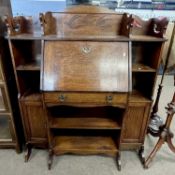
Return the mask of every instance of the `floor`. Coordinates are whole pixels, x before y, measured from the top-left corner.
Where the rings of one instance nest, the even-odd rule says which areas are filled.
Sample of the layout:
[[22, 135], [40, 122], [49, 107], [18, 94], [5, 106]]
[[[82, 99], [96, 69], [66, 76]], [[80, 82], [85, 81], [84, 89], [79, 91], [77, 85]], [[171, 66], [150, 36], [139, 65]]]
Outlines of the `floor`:
[[[34, 149], [30, 160], [28, 163], [24, 163], [24, 153], [20, 154], [16, 154], [15, 150], [0, 150], [0, 175], [62, 175], [115, 175], [117, 174], [124, 175], [175, 175], [175, 155], [170, 151], [168, 147], [165, 143], [157, 154], [151, 165], [149, 169], [145, 170], [142, 166], [135, 151], [123, 151], [121, 155], [122, 163], [122, 170], [120, 173], [117, 169], [116, 164], [114, 159], [110, 157], [100, 156], [83, 156], [67, 155], [55, 157], [52, 169], [49, 171], [47, 168], [47, 151], [42, 150]], [[159, 115], [165, 119], [166, 113], [165, 106], [170, 102], [175, 89], [173, 80], [173, 76], [166, 76], [162, 93], [159, 106]], [[145, 142], [145, 156], [147, 156], [152, 149], [157, 139], [150, 136], [147, 136]], [[175, 126], [172, 125], [172, 130], [175, 130]], [[172, 123], [173, 125], [175, 122], [175, 118]], [[158, 84], [161, 79], [156, 83]], [[175, 144], [175, 138], [174, 141]]]

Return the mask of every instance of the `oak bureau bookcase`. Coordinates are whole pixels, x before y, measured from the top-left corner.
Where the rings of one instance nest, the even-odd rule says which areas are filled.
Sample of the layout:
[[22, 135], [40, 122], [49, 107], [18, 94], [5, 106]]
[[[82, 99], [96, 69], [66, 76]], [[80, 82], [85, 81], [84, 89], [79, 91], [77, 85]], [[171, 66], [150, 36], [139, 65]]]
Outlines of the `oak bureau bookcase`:
[[120, 154], [121, 150], [125, 150], [132, 149], [139, 150], [139, 154], [143, 159], [144, 141], [151, 108], [153, 91], [161, 58], [161, 54], [164, 43], [166, 40], [163, 36], [167, 23], [167, 19], [151, 19], [147, 21], [143, 21], [139, 17], [126, 14], [117, 14], [99, 7], [89, 6], [78, 6], [69, 9], [62, 13], [48, 12], [44, 14], [40, 14], [41, 28], [41, 32], [36, 32], [34, 23], [31, 18], [25, 17], [7, 18], [8, 34], [7, 38], [9, 43], [14, 70], [18, 87], [19, 99], [25, 132], [28, 151], [26, 155], [26, 162], [30, 155], [32, 146], [49, 148], [49, 156], [48, 167], [51, 168], [53, 155], [58, 155], [66, 153], [87, 154], [101, 154], [116, 155], [118, 168], [121, 169]]

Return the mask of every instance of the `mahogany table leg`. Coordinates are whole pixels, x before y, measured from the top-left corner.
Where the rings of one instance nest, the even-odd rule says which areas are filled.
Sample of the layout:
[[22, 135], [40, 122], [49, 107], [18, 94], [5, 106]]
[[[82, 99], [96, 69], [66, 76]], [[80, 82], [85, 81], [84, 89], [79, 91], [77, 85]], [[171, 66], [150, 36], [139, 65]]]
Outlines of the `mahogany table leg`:
[[145, 161], [144, 149], [144, 145], [143, 144], [139, 150], [138, 154], [142, 164], [144, 165]]
[[30, 156], [32, 151], [32, 145], [28, 143], [26, 143], [26, 149], [25, 158], [25, 162], [28, 162]]
[[121, 171], [121, 156], [119, 151], [117, 154], [117, 166], [119, 171]]
[[48, 168], [50, 171], [53, 161], [53, 150], [51, 149], [49, 149], [49, 153], [48, 162]]

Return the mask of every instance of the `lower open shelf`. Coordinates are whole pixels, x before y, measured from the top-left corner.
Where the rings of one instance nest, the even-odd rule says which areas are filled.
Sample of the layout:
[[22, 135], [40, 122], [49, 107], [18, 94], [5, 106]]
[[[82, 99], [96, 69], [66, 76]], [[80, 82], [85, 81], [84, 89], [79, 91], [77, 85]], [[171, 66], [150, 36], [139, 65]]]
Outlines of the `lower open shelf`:
[[71, 118], [52, 118], [50, 124], [50, 128], [59, 128], [64, 129], [62, 128], [73, 129], [121, 129], [121, 127], [117, 122], [117, 121], [111, 118], [104, 118], [93, 117], [86, 118], [81, 117], [83, 118], [78, 117], [74, 118], [73, 117]]
[[54, 144], [55, 142], [53, 149], [54, 154], [58, 155], [67, 153], [78, 154], [102, 154], [113, 155], [115, 156], [118, 151], [116, 144], [113, 138], [108, 136], [67, 136], [57, 136], [55, 137], [54, 138]]

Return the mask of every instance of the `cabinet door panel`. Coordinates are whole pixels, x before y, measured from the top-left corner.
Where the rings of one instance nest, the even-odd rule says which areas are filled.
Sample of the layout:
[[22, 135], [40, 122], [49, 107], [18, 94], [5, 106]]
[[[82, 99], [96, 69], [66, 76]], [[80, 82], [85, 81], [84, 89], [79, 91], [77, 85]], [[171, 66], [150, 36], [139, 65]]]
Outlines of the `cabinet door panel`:
[[10, 120], [9, 121], [9, 116], [5, 115], [0, 115], [0, 141], [10, 141], [8, 140], [12, 141], [12, 138], [10, 130], [11, 126], [10, 128], [11, 123], [9, 122]]
[[5, 87], [5, 85], [0, 85], [0, 112], [9, 112], [9, 107], [7, 97], [7, 93]]
[[149, 115], [150, 103], [131, 103], [129, 106], [129, 108], [127, 114], [126, 114], [123, 126], [122, 137], [122, 143], [142, 143], [144, 139], [145, 132], [147, 127], [147, 122], [149, 118]]
[[0, 81], [4, 81], [3, 73], [1, 63], [1, 54], [0, 56]]
[[23, 102], [22, 101], [21, 106], [23, 110], [23, 115], [27, 137], [29, 137], [29, 141], [31, 139], [37, 140], [36, 139], [40, 140], [42, 139], [46, 139], [46, 124], [44, 116], [44, 112], [43, 110], [42, 103], [40, 102]]

